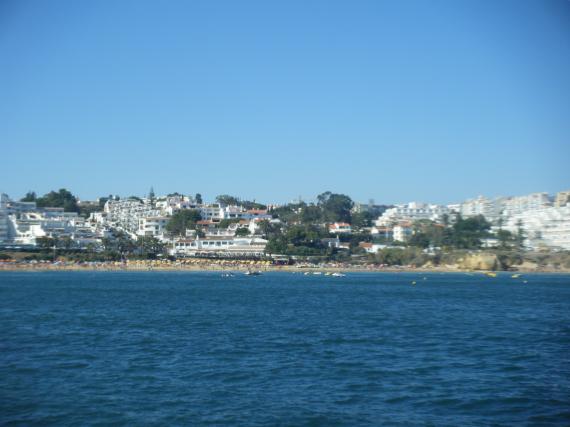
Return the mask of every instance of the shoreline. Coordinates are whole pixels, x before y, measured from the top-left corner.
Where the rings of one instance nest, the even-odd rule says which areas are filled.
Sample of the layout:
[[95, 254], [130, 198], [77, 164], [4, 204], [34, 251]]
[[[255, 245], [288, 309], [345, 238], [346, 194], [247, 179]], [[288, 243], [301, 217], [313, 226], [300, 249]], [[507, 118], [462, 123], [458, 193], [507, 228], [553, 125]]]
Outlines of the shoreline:
[[225, 272], [244, 272], [248, 271], [300, 273], [310, 272], [336, 273], [460, 273], [485, 274], [489, 273], [524, 274], [570, 274], [570, 269], [528, 269], [506, 270], [475, 270], [445, 267], [420, 268], [406, 267], [376, 267], [372, 268], [349, 266], [298, 266], [252, 265], [220, 265], [216, 264], [186, 265], [139, 265], [119, 264], [77, 265], [43, 264], [27, 265], [0, 265], [0, 272], [122, 272]]

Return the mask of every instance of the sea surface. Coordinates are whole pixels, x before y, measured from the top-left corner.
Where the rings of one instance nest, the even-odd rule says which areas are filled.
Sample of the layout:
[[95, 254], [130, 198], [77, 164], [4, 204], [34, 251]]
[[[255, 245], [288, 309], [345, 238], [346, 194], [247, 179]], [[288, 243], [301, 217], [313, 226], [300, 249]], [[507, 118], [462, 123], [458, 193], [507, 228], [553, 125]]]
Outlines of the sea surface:
[[348, 274], [343, 278], [282, 273], [222, 278], [220, 273], [134, 272], [0, 272], [0, 425], [102, 425], [396, 426], [570, 426], [570, 275], [526, 275], [516, 280], [506, 273], [492, 279], [481, 274]]

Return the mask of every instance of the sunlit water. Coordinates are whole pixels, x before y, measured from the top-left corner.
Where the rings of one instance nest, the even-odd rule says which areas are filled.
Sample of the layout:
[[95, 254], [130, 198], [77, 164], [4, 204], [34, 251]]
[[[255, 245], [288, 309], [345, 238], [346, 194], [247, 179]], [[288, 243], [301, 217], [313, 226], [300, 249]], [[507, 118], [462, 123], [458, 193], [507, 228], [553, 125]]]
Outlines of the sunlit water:
[[409, 425], [457, 426], [570, 425], [570, 276], [555, 275], [528, 275], [516, 280], [505, 273], [496, 278], [462, 274], [349, 274], [343, 278], [276, 273], [253, 277], [222, 278], [220, 273], [87, 273], [54, 272], [50, 273], [0, 273], [0, 423], [11, 425], [307, 425], [316, 426]]

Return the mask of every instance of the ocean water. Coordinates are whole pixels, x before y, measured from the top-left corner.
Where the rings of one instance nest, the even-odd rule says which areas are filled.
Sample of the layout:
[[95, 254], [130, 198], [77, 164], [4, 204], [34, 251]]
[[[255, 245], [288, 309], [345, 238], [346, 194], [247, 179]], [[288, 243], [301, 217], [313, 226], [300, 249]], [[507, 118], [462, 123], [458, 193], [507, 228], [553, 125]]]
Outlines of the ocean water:
[[222, 278], [220, 273], [130, 272], [74, 272], [16, 273], [0, 272], [0, 425], [195, 425], [300, 426], [570, 426], [570, 275], [527, 275], [517, 280], [504, 273], [495, 278], [463, 274], [349, 274], [342, 278], [271, 272], [257, 277]]

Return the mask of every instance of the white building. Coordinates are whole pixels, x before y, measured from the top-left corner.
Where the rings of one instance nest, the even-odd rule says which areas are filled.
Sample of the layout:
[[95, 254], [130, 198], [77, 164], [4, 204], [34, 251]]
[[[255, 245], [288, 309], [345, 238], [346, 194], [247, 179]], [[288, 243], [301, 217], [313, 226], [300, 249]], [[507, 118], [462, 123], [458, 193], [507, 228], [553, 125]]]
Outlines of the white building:
[[257, 237], [239, 237], [211, 236], [206, 238], [184, 239], [180, 239], [174, 242], [170, 254], [174, 256], [209, 256], [232, 257], [258, 257], [263, 255], [267, 244], [267, 240]]
[[535, 249], [546, 247], [568, 250], [570, 250], [570, 203], [562, 207], [545, 207], [541, 209], [528, 210], [508, 217], [508, 220], [504, 223], [503, 228], [516, 235], [520, 224], [527, 238], [525, 243], [528, 248]]
[[514, 215], [523, 214], [524, 212], [543, 209], [552, 206], [551, 199], [547, 193], [533, 193], [528, 195], [523, 196], [511, 197], [503, 199], [502, 204], [502, 213], [503, 217], [508, 218]]
[[99, 244], [102, 236], [84, 218], [79, 217], [77, 213], [63, 212], [63, 208], [47, 208], [43, 210], [39, 209], [33, 212], [22, 212], [15, 214], [9, 215], [8, 237], [12, 243], [22, 245], [37, 245], [37, 238], [46, 237], [60, 239], [69, 238], [75, 247], [83, 247], [89, 244]]
[[222, 219], [224, 219], [223, 214], [224, 211], [219, 205], [216, 204], [212, 205], [204, 205], [199, 207], [198, 209], [203, 220], [208, 220], [218, 222]]
[[273, 218], [271, 214], [269, 214], [267, 210], [263, 209], [249, 209], [242, 213], [242, 219], [251, 220], [270, 220]]
[[38, 238], [47, 237], [59, 240], [66, 239], [67, 244], [71, 247], [80, 248], [90, 244], [99, 245], [102, 237], [106, 237], [107, 230], [90, 221], [86, 220], [74, 212], [64, 212], [63, 208], [37, 208], [36, 202], [21, 202], [12, 200], [5, 194], [1, 194], [0, 199], [0, 243], [7, 245], [37, 245]]
[[343, 233], [347, 234], [352, 232], [352, 229], [350, 224], [346, 223], [334, 223], [329, 225], [329, 232], [335, 234], [339, 233]]
[[377, 226], [388, 226], [401, 221], [407, 221], [426, 220], [439, 221], [444, 214], [448, 214], [451, 212], [447, 206], [414, 202], [403, 205], [398, 205], [385, 211], [375, 222]]
[[388, 245], [384, 244], [380, 244], [365, 242], [360, 242], [359, 247], [363, 248], [367, 253], [376, 254], [379, 250], [384, 249], [388, 247]]
[[401, 223], [396, 225], [393, 228], [393, 240], [395, 241], [407, 242], [413, 233], [413, 229], [411, 225], [412, 224]]
[[173, 215], [176, 211], [186, 209], [199, 209], [199, 207], [191, 197], [183, 196], [169, 196], [159, 199], [155, 204], [155, 208], [161, 210], [163, 214], [169, 215]]
[[555, 203], [555, 207], [561, 207], [566, 206], [569, 202], [570, 204], [570, 190], [566, 190], [568, 191], [563, 191], [559, 192], [556, 194]]
[[139, 236], [145, 236], [156, 237], [161, 236], [165, 233], [167, 224], [170, 218], [167, 217], [159, 216], [157, 217], [144, 217], [139, 219], [139, 227], [136, 233]]
[[2, 193], [0, 196], [0, 243], [8, 243], [8, 210], [7, 206], [9, 199], [7, 195]]
[[136, 235], [139, 230], [139, 220], [148, 217], [158, 217], [162, 216], [162, 211], [154, 207], [148, 200], [144, 201], [135, 199], [122, 199], [120, 200], [110, 200], [106, 202], [104, 209], [104, 215], [99, 215], [95, 217], [101, 224], [120, 229], [132, 235]]
[[454, 207], [453, 211], [460, 213], [462, 217], [466, 218], [475, 216], [482, 215], [489, 221], [496, 221], [500, 216], [503, 208], [502, 199], [492, 200], [480, 195], [478, 198], [465, 201], [460, 204], [458, 209]]

